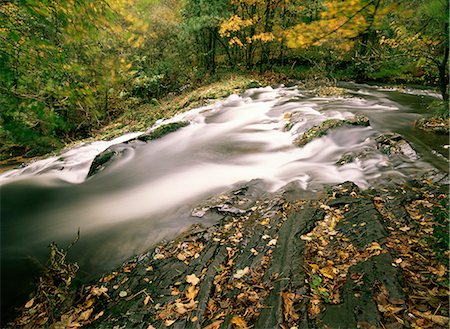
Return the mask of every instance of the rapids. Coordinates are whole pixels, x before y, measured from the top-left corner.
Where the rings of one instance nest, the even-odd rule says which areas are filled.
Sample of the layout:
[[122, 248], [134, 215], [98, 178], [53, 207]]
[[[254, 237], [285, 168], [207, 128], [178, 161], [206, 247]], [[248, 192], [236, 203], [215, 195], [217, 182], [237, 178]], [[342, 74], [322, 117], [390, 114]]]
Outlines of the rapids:
[[[1, 199], [1, 267], [2, 311], [24, 301], [39, 268], [38, 263], [46, 260], [49, 242], [55, 241], [61, 246], [66, 246], [74, 239], [79, 227], [81, 234], [80, 240], [71, 250], [71, 258], [80, 264], [81, 276], [86, 279], [114, 267], [133, 255], [143, 252], [163, 239], [169, 239], [196, 223], [211, 225], [213, 220], [191, 216], [191, 209], [204, 198], [227, 190], [234, 184], [247, 182], [254, 179], [263, 179], [268, 190], [274, 191], [295, 180], [303, 189], [317, 191], [327, 185], [352, 181], [362, 188], [384, 181], [405, 179], [436, 169], [448, 172], [447, 138], [419, 131], [413, 127], [413, 122], [424, 115], [425, 107], [436, 95], [384, 89], [365, 85], [345, 84], [349, 97], [318, 97], [305, 90], [283, 87], [250, 89], [240, 95], [233, 95], [224, 100], [180, 114], [168, 120], [156, 124], [189, 120], [190, 125], [159, 139], [146, 143], [134, 141], [124, 144], [120, 144], [136, 137], [141, 133], [132, 133], [108, 142], [100, 141], [72, 148], [56, 156], [34, 162], [23, 168], [13, 170], [0, 175]], [[302, 147], [296, 147], [292, 142], [309, 128], [326, 120], [350, 118], [360, 113], [370, 119], [371, 126], [338, 128]], [[376, 148], [375, 138], [385, 132], [397, 132], [410, 142], [419, 155], [411, 154], [394, 163]], [[91, 177], [86, 177], [94, 157], [109, 147], [121, 147], [122, 153], [104, 170]], [[345, 154], [364, 152], [363, 156], [343, 165], [335, 164]], [[293, 125], [289, 130], [284, 127], [289, 124]]]

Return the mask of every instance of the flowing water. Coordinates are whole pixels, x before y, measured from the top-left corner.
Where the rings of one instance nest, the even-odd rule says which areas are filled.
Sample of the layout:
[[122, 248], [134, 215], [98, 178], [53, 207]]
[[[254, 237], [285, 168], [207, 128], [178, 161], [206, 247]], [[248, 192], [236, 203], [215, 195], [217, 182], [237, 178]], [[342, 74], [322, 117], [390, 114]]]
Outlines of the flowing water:
[[[370, 184], [386, 180], [400, 180], [435, 168], [448, 173], [448, 137], [418, 131], [412, 125], [435, 95], [402, 92], [361, 85], [346, 84], [350, 97], [321, 98], [293, 87], [251, 89], [240, 95], [233, 95], [222, 101], [178, 115], [165, 122], [190, 121], [190, 125], [160, 139], [146, 143], [135, 140], [124, 144], [120, 143], [137, 137], [138, 133], [126, 135], [109, 142], [97, 142], [73, 148], [58, 156], [35, 162], [24, 168], [13, 170], [0, 175], [1, 197], [1, 282], [3, 311], [24, 301], [32, 286], [32, 279], [47, 256], [49, 243], [54, 240], [61, 246], [68, 245], [75, 237], [79, 227], [81, 234], [80, 240], [71, 250], [71, 258], [80, 264], [82, 277], [88, 278], [114, 267], [133, 255], [143, 252], [163, 239], [170, 239], [196, 222], [211, 226], [214, 221], [191, 216], [190, 210], [200, 201], [213, 194], [227, 190], [231, 185], [256, 179], [263, 179], [268, 190], [275, 190], [292, 181], [298, 181], [302, 189], [319, 191], [324, 185], [352, 181], [362, 188], [367, 188]], [[310, 127], [331, 118], [343, 119], [351, 117], [358, 113], [368, 116], [371, 127], [352, 127], [340, 128], [301, 147], [294, 146], [293, 141]], [[410, 141], [421, 156], [409, 155], [394, 163], [376, 148], [375, 138], [382, 132], [398, 132]], [[87, 179], [90, 164], [95, 156], [110, 146], [120, 150], [120, 156], [106, 169]], [[362, 152], [363, 156], [343, 165], [335, 164], [345, 154]], [[288, 119], [292, 127], [287, 131]]]

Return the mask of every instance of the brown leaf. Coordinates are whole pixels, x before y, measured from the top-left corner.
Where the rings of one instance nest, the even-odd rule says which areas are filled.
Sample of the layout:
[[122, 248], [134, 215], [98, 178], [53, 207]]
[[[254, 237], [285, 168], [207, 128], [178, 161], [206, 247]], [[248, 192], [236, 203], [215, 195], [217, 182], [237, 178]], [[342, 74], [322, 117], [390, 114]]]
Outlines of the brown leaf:
[[295, 321], [299, 319], [299, 315], [296, 313], [293, 307], [296, 294], [291, 292], [282, 292], [281, 294], [283, 302], [283, 307], [284, 311], [283, 315], [286, 322]]
[[448, 326], [449, 322], [449, 317], [436, 315], [431, 314], [431, 312], [427, 312], [423, 313], [418, 311], [413, 311], [412, 313], [415, 315], [431, 321], [442, 326]]
[[196, 308], [198, 304], [198, 301], [194, 301], [192, 300], [187, 303], [183, 303], [179, 302], [175, 303], [175, 310], [178, 314], [183, 315], [192, 310]]
[[98, 319], [102, 316], [104, 315], [104, 311], [102, 311], [97, 314], [95, 316], [93, 320], [94, 321]]
[[32, 298], [32, 299], [28, 301], [25, 305], [25, 308], [31, 308], [33, 306], [35, 299], [36, 298]]
[[218, 329], [223, 322], [225, 320], [218, 320], [205, 327], [202, 329]]
[[165, 320], [164, 325], [167, 327], [169, 327], [177, 321], [175, 320], [171, 320], [167, 319], [169, 320]]
[[186, 297], [190, 300], [194, 300], [196, 297], [199, 291], [199, 288], [194, 286], [189, 286], [185, 294], [186, 294]]
[[150, 300], [151, 299], [150, 295], [147, 295], [143, 302], [144, 304], [144, 306], [146, 306]]
[[248, 329], [246, 321], [241, 317], [237, 315], [236, 315], [232, 318], [231, 323], [232, 325], [233, 323], [233, 328], [240, 329]]
[[92, 308], [90, 309], [89, 309], [81, 313], [77, 320], [77, 321], [82, 322], [84, 322], [88, 320], [92, 314], [93, 312], [93, 308]]
[[186, 282], [192, 284], [193, 286], [197, 285], [200, 281], [200, 279], [194, 274], [190, 274], [192, 275], [187, 275], [186, 278]]

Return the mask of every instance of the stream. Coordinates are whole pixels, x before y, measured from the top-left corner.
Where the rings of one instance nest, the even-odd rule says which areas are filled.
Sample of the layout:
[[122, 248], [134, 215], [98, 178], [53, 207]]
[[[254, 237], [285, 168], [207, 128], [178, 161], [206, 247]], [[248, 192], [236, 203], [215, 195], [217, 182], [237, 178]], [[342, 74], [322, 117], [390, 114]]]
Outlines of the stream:
[[[241, 95], [232, 95], [225, 99], [178, 115], [155, 125], [180, 121], [190, 121], [188, 126], [161, 138], [147, 143], [135, 139], [141, 133], [131, 133], [109, 141], [100, 141], [77, 146], [58, 155], [34, 162], [23, 168], [11, 170], [0, 175], [1, 199], [1, 305], [3, 316], [25, 301], [42, 264], [47, 260], [49, 242], [56, 241], [61, 248], [70, 245], [80, 229], [80, 239], [70, 251], [70, 259], [79, 263], [81, 280], [88, 280], [118, 265], [131, 256], [144, 252], [163, 239], [171, 239], [194, 224], [213, 225], [215, 218], [193, 216], [191, 210], [208, 196], [226, 191], [233, 185], [261, 179], [268, 191], [274, 191], [295, 180], [303, 190], [319, 191], [328, 185], [351, 181], [363, 189], [382, 182], [406, 180], [428, 172], [438, 171], [448, 173], [448, 136], [431, 134], [414, 128], [413, 122], [427, 114], [425, 108], [438, 95], [428, 92], [413, 90], [392, 90], [374, 86], [347, 83], [340, 86], [348, 91], [346, 97], [318, 97], [309, 91], [291, 87], [249, 89]], [[357, 114], [365, 115], [370, 121], [370, 127], [356, 126], [338, 128], [300, 148], [292, 143], [308, 129], [328, 119], [348, 119]], [[417, 153], [401, 156], [395, 162], [377, 149], [375, 140], [381, 133], [399, 133], [409, 142]], [[97, 174], [87, 178], [90, 166], [95, 157], [109, 147], [119, 151], [113, 162]], [[364, 154], [343, 165], [336, 164], [345, 154]]]

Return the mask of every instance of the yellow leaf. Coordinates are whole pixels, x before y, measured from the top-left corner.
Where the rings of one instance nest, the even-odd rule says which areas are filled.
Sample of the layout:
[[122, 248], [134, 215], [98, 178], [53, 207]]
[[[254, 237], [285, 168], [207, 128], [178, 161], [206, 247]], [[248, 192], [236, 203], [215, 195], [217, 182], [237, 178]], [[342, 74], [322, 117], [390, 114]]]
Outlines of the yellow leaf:
[[319, 270], [321, 274], [325, 277], [329, 278], [330, 279], [334, 279], [335, 276], [333, 272], [332, 268], [328, 267], [324, 268], [323, 268]]
[[239, 329], [247, 329], [247, 324], [243, 318], [237, 315], [233, 317], [231, 321], [231, 324], [233, 324], [233, 327]]
[[309, 264], [313, 269], [314, 270], [318, 271], [319, 270], [319, 266], [315, 264]]
[[199, 288], [197, 288], [194, 286], [189, 286], [185, 294], [186, 296], [189, 300], [194, 300], [197, 295], [199, 291]]

